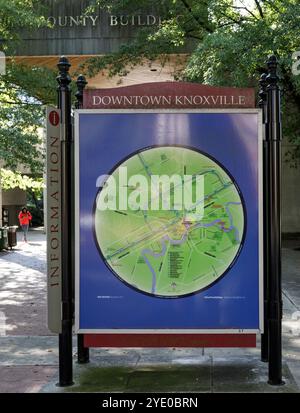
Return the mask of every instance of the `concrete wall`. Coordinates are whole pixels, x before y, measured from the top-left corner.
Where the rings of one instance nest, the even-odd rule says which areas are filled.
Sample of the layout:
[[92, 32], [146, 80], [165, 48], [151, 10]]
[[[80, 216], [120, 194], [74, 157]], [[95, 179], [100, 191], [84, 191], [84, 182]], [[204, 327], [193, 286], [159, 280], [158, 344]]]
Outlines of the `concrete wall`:
[[26, 192], [20, 189], [16, 188], [17, 189], [14, 189], [3, 191], [2, 196], [2, 201], [5, 206], [19, 205], [23, 206], [26, 205]]
[[[9, 213], [9, 225], [19, 225], [18, 220], [18, 215], [21, 208], [25, 205], [26, 205], [26, 192], [19, 189], [11, 189], [13, 190], [2, 191], [2, 207], [8, 209]], [[1, 213], [1, 219], [2, 217], [2, 211]]]
[[23, 40], [22, 45], [15, 50], [14, 56], [52, 56], [64, 54], [71, 55], [93, 55], [110, 53], [118, 50], [121, 45], [133, 39], [140, 28], [159, 23], [160, 16], [153, 10], [137, 12], [133, 15], [113, 16], [101, 10], [92, 13], [84, 19], [82, 17], [86, 9], [92, 2], [89, 0], [48, 0], [45, 2], [49, 7], [46, 18], [47, 17], [54, 28], [45, 28], [31, 32], [21, 32], [20, 35]]

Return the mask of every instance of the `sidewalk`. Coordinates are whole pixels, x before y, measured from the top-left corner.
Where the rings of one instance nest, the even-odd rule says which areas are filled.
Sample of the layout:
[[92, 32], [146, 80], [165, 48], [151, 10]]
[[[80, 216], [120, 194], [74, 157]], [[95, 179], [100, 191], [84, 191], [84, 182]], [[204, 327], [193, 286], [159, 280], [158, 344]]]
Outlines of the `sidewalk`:
[[6, 320], [5, 331], [2, 326], [2, 332], [10, 335], [39, 335], [37, 336], [50, 335], [46, 325], [46, 302], [47, 296], [46, 285], [46, 239], [45, 234], [41, 231], [30, 231], [28, 236], [29, 242], [27, 244], [22, 241], [22, 234], [18, 231], [18, 246], [12, 251], [0, 252], [0, 311], [5, 313]]
[[76, 342], [74, 336], [74, 370], [75, 386], [63, 389], [56, 387], [58, 379], [58, 339], [46, 329], [46, 246], [45, 235], [39, 231], [30, 231], [28, 244], [19, 243], [15, 252], [0, 252], [0, 393], [11, 392], [76, 392], [80, 391], [107, 392], [114, 391], [131, 392], [150, 391], [176, 392], [298, 392], [300, 385], [300, 313], [296, 312], [300, 310], [300, 251], [295, 251], [293, 242], [283, 249], [283, 276], [284, 296], [283, 345], [285, 386], [276, 387], [267, 385], [267, 364], [260, 361], [260, 348], [252, 349], [91, 349], [91, 362], [87, 365], [79, 365], [75, 362]]

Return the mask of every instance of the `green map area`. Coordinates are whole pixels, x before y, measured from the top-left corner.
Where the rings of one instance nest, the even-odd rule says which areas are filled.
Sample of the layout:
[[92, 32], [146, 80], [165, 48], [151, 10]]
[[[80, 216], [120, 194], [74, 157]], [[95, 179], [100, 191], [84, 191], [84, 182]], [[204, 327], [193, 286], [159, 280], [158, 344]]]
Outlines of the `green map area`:
[[[99, 249], [107, 265], [120, 280], [142, 292], [163, 297], [177, 297], [195, 293], [209, 286], [220, 278], [232, 264], [240, 250], [245, 225], [244, 210], [240, 195], [235, 184], [223, 168], [214, 161], [198, 151], [182, 147], [170, 146], [166, 147], [154, 147], [135, 154], [117, 167], [111, 175], [119, 182], [119, 167], [127, 167], [128, 178], [136, 174], [144, 176], [148, 183], [147, 192], [151, 187], [151, 176], [156, 175], [181, 175], [183, 184], [185, 176], [203, 176], [204, 193], [201, 199], [195, 199], [195, 205], [203, 204], [203, 216], [192, 219], [189, 211], [184, 208], [177, 211], [171, 203], [169, 210], [145, 208], [104, 210], [95, 209], [95, 233]], [[128, 197], [132, 191], [137, 191], [137, 186], [128, 186]], [[105, 194], [101, 189], [97, 196], [97, 204]], [[165, 194], [159, 193], [162, 199]], [[146, 190], [140, 187], [140, 191]]]

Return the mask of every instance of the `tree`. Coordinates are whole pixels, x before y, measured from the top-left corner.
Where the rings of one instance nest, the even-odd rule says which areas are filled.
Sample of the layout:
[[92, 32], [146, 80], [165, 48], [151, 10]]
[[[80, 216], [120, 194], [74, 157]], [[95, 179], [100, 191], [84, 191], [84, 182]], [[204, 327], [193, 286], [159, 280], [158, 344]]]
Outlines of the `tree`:
[[[55, 102], [55, 75], [52, 71], [41, 68], [31, 68], [16, 64], [11, 58], [7, 63], [6, 73], [0, 76], [0, 158], [5, 167], [15, 170], [21, 165], [29, 168], [32, 173], [42, 172], [43, 166], [42, 140], [38, 131], [43, 125], [44, 114], [43, 105]], [[46, 24], [43, 14], [46, 10], [40, 5], [44, 2], [34, 0], [0, 0], [0, 35], [2, 40], [1, 48], [9, 56], [16, 42], [20, 40], [17, 34], [22, 29], [34, 29]]]
[[55, 76], [52, 72], [42, 68], [38, 69], [32, 69], [12, 63], [8, 65], [6, 75], [1, 77], [0, 84], [0, 159], [3, 160], [5, 167], [15, 170], [21, 165], [30, 169], [32, 173], [41, 172], [43, 169], [43, 147], [42, 136], [39, 132], [44, 125], [44, 104], [55, 103]]
[[19, 188], [25, 191], [28, 190], [32, 191], [37, 197], [41, 197], [44, 186], [43, 178], [32, 178], [26, 175], [23, 175], [19, 173], [15, 173], [12, 171], [2, 168], [0, 170], [0, 174], [2, 185], [2, 189], [6, 190], [9, 189]]
[[18, 188], [26, 192], [30, 202], [32, 203], [31, 211], [34, 212], [34, 217], [39, 223], [41, 226], [43, 221], [42, 201], [43, 195], [44, 181], [42, 177], [38, 176], [30, 177], [26, 175], [15, 172], [2, 168], [1, 167], [0, 172], [1, 185], [3, 190], [8, 190]]
[[296, 156], [300, 158], [300, 119], [298, 115], [300, 107], [300, 76], [294, 76], [292, 72], [292, 53], [299, 48], [300, 40], [299, 26], [300, 22], [300, 5], [298, 0], [163, 0], [156, 1], [143, 0], [95, 0], [98, 6], [114, 14], [137, 14], [146, 10], [154, 10], [156, 14], [162, 16], [162, 24], [155, 27], [147, 27], [140, 29], [136, 37], [131, 43], [123, 45], [118, 52], [98, 58], [91, 59], [86, 67], [87, 73], [93, 74], [106, 68], [111, 76], [124, 76], [132, 66], [143, 63], [148, 59], [160, 58], [163, 63], [170, 54], [179, 53], [184, 49], [190, 52], [186, 64], [177, 74], [177, 79], [214, 85], [248, 87], [257, 86], [259, 76], [265, 69], [265, 60], [269, 54], [274, 53], [278, 56], [283, 87], [284, 107], [284, 134], [289, 140], [297, 145]]
[[[2, 49], [8, 50], [9, 47], [7, 41], [18, 40], [19, 38], [17, 34], [23, 28], [30, 29], [34, 29], [46, 24], [46, 21], [43, 15], [44, 8], [40, 0], [0, 0], [0, 37], [2, 44]], [[10, 46], [12, 46], [11, 42]]]
[[193, 51], [204, 38], [207, 33], [213, 32], [215, 26], [209, 21], [207, 0], [114, 0], [95, 0], [96, 6], [91, 6], [88, 11], [89, 12], [97, 7], [113, 14], [119, 15], [142, 14], [147, 11], [162, 18], [162, 24], [158, 26], [147, 26], [140, 28], [135, 39], [130, 43], [122, 45], [118, 52], [100, 57], [91, 58], [85, 66], [89, 75], [95, 74], [101, 70], [108, 69], [111, 76], [118, 75], [125, 76], [129, 68], [142, 63], [147, 59], [153, 60], [158, 58], [163, 62], [167, 60], [169, 55], [180, 53], [185, 49]]

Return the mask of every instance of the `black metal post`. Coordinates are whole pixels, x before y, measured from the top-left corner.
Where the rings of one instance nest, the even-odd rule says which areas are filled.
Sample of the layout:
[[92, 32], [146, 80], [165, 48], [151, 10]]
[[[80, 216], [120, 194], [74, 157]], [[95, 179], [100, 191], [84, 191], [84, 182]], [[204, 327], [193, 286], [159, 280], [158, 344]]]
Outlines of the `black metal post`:
[[79, 75], [76, 82], [77, 87], [77, 91], [75, 95], [77, 100], [76, 104], [75, 105], [76, 109], [81, 109], [83, 106], [83, 92], [85, 88], [88, 83], [86, 80], [85, 76], [81, 75]]
[[[89, 348], [84, 347], [84, 335], [82, 334], [78, 334], [77, 337], [77, 360], [79, 364], [85, 364], [89, 362]], [[83, 105], [83, 91], [87, 84], [86, 78], [82, 75], [80, 75], [77, 80], [76, 82], [77, 86], [77, 91], [75, 95], [77, 100], [75, 104], [76, 109], [81, 109]]]
[[61, 196], [62, 201], [61, 212], [62, 227], [63, 229], [61, 236], [62, 250], [62, 331], [59, 337], [59, 386], [69, 386], [73, 384], [72, 338], [73, 308], [73, 277], [72, 270], [73, 266], [72, 261], [72, 186], [72, 168], [71, 164], [72, 160], [72, 134], [71, 111], [71, 91], [70, 87], [71, 79], [69, 73], [70, 64], [67, 58], [62, 56], [58, 64], [59, 74], [57, 80], [59, 84], [58, 91], [58, 106], [61, 111]]
[[259, 82], [260, 86], [259, 95], [260, 99], [258, 103], [259, 106], [262, 110], [263, 134], [263, 218], [264, 222], [263, 229], [263, 236], [264, 266], [263, 275], [264, 279], [263, 283], [264, 305], [264, 332], [261, 336], [261, 360], [264, 362], [268, 362], [269, 358], [269, 347], [268, 302], [268, 286], [269, 272], [268, 268], [269, 234], [269, 222], [268, 218], [269, 204], [268, 178], [269, 166], [269, 160], [268, 156], [269, 154], [268, 147], [269, 141], [267, 111], [267, 91], [266, 93], [267, 83], [266, 78], [268, 74], [262, 74]]
[[279, 79], [277, 73], [277, 69], [278, 63], [275, 55], [271, 55], [267, 62], [268, 69], [267, 84], [267, 111], [269, 130], [268, 158], [269, 166], [269, 181], [268, 185], [269, 189], [269, 238], [270, 242], [269, 249], [269, 287], [269, 312], [269, 384], [274, 385], [279, 385], [283, 384], [282, 377], [282, 328], [281, 324], [282, 316], [281, 268], [281, 141], [282, 137], [281, 120], [281, 92], [278, 83]]

